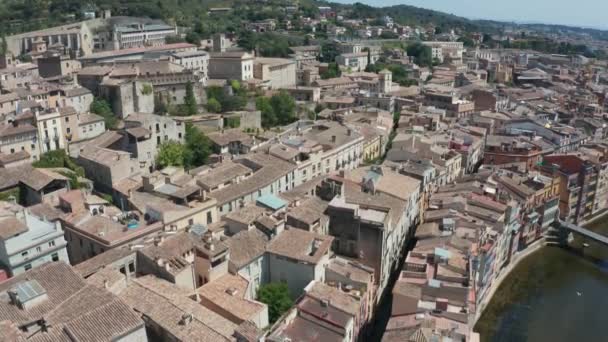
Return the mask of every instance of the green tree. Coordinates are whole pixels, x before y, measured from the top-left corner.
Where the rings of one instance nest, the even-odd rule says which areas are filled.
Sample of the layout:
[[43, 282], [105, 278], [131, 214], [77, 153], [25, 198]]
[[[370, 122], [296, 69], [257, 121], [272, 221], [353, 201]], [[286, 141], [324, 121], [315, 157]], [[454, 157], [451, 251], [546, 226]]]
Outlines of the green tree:
[[201, 40], [202, 39], [200, 35], [200, 34], [195, 31], [189, 31], [186, 35], [185, 39], [188, 43], [200, 46]]
[[240, 127], [240, 118], [238, 117], [229, 117], [225, 119], [226, 122], [226, 126], [230, 128], [236, 128]]
[[39, 168], [66, 168], [72, 170], [77, 176], [84, 177], [85, 173], [83, 168], [79, 166], [67, 155], [65, 150], [61, 149], [50, 151], [41, 155], [39, 160], [32, 163], [33, 166]]
[[184, 100], [185, 110], [188, 116], [189, 115], [194, 115], [198, 113], [198, 107], [196, 99], [194, 95], [194, 93], [193, 86], [191, 82], [187, 82], [186, 87], [186, 94]]
[[288, 124], [296, 120], [296, 106], [294, 98], [285, 91], [281, 91], [281, 92], [272, 96], [270, 100], [270, 103], [276, 116], [278, 120], [278, 124], [283, 125]]
[[331, 42], [326, 42], [321, 45], [321, 49], [320, 60], [323, 62], [327, 62], [327, 63], [336, 61], [335, 60], [335, 59], [340, 53], [336, 44], [337, 43]]
[[179, 36], [175, 35], [165, 36], [165, 43], [168, 44], [182, 43], [187, 41], [185, 39]]
[[222, 109], [220, 102], [214, 98], [210, 98], [207, 103], [206, 107], [209, 112], [214, 113], [220, 113]]
[[162, 114], [162, 115], [166, 114], [169, 110], [167, 106], [164, 101], [163, 101], [158, 97], [155, 96], [154, 101], [154, 113], [158, 114]]
[[341, 70], [338, 64], [334, 62], [328, 63], [328, 67], [326, 71], [325, 71], [320, 75], [322, 79], [326, 79], [340, 77], [341, 75]]
[[407, 52], [408, 56], [414, 57], [415, 63], [420, 66], [433, 67], [433, 62], [432, 51], [430, 47], [422, 44], [417, 42], [407, 47]]
[[189, 169], [205, 164], [209, 156], [212, 152], [212, 144], [208, 137], [198, 128], [190, 123], [186, 124], [185, 139], [184, 166]]
[[0, 55], [6, 54], [8, 50], [7, 44], [6, 37], [3, 35], [1, 39], [0, 46]]
[[258, 97], [256, 100], [256, 109], [261, 111], [261, 117], [262, 125], [264, 128], [275, 127], [278, 121], [273, 108], [270, 102], [270, 99], [266, 97]]
[[105, 125], [107, 129], [115, 129], [118, 123], [118, 119], [113, 112], [111, 107], [109, 103], [105, 100], [101, 98], [97, 98], [90, 104], [90, 112], [98, 115], [104, 118]]
[[178, 142], [172, 141], [168, 141], [161, 144], [159, 148], [158, 153], [156, 160], [157, 165], [160, 169], [168, 166], [183, 166], [184, 164], [185, 150], [184, 146]]
[[458, 39], [458, 41], [463, 43], [464, 47], [471, 48], [471, 47], [475, 47], [475, 42], [471, 38], [467, 36], [463, 36]]
[[290, 297], [289, 288], [285, 282], [281, 282], [279, 283], [271, 283], [260, 286], [257, 296], [260, 302], [267, 304], [270, 323], [276, 322], [286, 311], [290, 309], [293, 304], [292, 300]]

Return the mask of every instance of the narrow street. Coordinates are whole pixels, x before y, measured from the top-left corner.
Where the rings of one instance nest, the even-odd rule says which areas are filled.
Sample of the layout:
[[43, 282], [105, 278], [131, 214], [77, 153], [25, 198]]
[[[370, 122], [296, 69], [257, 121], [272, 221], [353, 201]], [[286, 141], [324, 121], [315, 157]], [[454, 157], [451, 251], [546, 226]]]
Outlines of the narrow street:
[[370, 336], [368, 341], [373, 342], [377, 342], [381, 341], [384, 332], [391, 315], [392, 303], [392, 290], [397, 279], [403, 267], [406, 255], [409, 250], [412, 249], [415, 244], [414, 234], [417, 227], [417, 225], [412, 231], [409, 238], [406, 241], [400, 253], [400, 257], [398, 261], [397, 266], [391, 275], [384, 295], [381, 300], [375, 313], [375, 317], [370, 327], [369, 326]]

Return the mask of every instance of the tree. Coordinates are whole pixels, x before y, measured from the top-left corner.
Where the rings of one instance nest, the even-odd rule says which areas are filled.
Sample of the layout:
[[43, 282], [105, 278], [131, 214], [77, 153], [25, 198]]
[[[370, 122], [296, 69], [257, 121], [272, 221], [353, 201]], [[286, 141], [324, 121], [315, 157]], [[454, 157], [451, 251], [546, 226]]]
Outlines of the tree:
[[107, 129], [115, 129], [118, 123], [118, 118], [114, 114], [110, 105], [107, 101], [101, 98], [97, 98], [90, 104], [90, 112], [98, 115], [104, 118], [105, 125]]
[[220, 102], [214, 98], [210, 98], [208, 101], [206, 106], [207, 110], [208, 111], [212, 113], [220, 113], [222, 108]]
[[270, 323], [276, 322], [281, 316], [284, 313], [292, 307], [293, 302], [290, 297], [289, 288], [285, 282], [278, 283], [271, 283], [260, 286], [257, 296], [257, 299], [263, 303], [267, 304]]
[[467, 36], [463, 36], [458, 39], [458, 41], [463, 43], [464, 47], [471, 48], [471, 47], [475, 47], [475, 43], [471, 38]]
[[193, 31], [189, 31], [186, 35], [185, 39], [188, 43], [200, 46], [201, 40], [202, 39], [198, 32]]
[[270, 102], [270, 99], [266, 97], [258, 97], [256, 100], [256, 109], [261, 111], [261, 117], [262, 125], [264, 128], [275, 127], [278, 121], [273, 108]]
[[3, 35], [1, 39], [0, 46], [0, 55], [3, 55], [7, 53], [8, 52], [8, 48], [7, 44], [6, 37]]
[[320, 61], [325, 62], [334, 62], [336, 57], [340, 54], [340, 53], [337, 46], [334, 42], [326, 42], [321, 45]]
[[198, 128], [190, 123], [186, 124], [185, 137], [185, 143], [186, 145], [184, 153], [184, 166], [189, 169], [200, 166], [206, 163], [207, 160], [212, 151], [212, 144], [208, 137]]
[[156, 160], [157, 165], [160, 169], [168, 166], [183, 166], [184, 164], [185, 149], [183, 145], [178, 142], [172, 141], [168, 141], [161, 144], [159, 148], [158, 153]]
[[338, 64], [334, 62], [332, 62], [328, 64], [328, 66], [327, 70], [322, 73], [321, 76], [322, 79], [326, 79], [340, 77], [341, 75], [341, 70]]
[[83, 168], [79, 166], [67, 155], [65, 150], [61, 149], [50, 151], [41, 155], [39, 160], [31, 164], [37, 168], [66, 168], [72, 170], [77, 176], [84, 177], [85, 173]]
[[285, 91], [281, 91], [281, 92], [272, 96], [270, 100], [270, 103], [276, 116], [278, 120], [278, 125], [283, 125], [288, 124], [296, 120], [296, 106], [294, 98]]
[[407, 47], [407, 52], [408, 56], [414, 57], [415, 63], [419, 65], [419, 66], [423, 66], [432, 67], [433, 63], [432, 51], [430, 47], [422, 44], [422, 43], [417, 42]]
[[192, 83], [188, 81], [186, 85], [186, 94], [184, 100], [185, 109], [187, 114], [188, 115], [194, 115], [198, 113], [198, 107], [195, 96], [194, 95], [193, 87]]
[[165, 43], [168, 44], [182, 43], [187, 41], [185, 39], [179, 36], [175, 35], [165, 36]]

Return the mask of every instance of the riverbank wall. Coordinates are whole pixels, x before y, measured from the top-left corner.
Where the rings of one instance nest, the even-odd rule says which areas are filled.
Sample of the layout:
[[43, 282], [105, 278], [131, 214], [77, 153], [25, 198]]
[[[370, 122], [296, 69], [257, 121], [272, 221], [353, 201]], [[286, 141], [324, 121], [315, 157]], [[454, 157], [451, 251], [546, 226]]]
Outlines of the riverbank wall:
[[477, 305], [476, 311], [472, 322], [470, 324], [472, 330], [475, 326], [485, 310], [487, 306], [491, 301], [495, 293], [502, 283], [519, 264], [523, 260], [532, 254], [545, 246], [545, 239], [541, 238], [531, 244], [525, 249], [513, 255], [509, 264], [499, 272], [499, 274], [490, 286], [488, 294], [482, 302]]

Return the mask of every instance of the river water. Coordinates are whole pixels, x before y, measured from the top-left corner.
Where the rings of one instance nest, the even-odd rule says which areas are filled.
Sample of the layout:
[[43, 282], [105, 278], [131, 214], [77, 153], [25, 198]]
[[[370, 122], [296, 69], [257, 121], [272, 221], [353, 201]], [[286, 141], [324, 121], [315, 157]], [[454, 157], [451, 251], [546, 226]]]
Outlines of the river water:
[[[570, 250], [554, 247], [544, 247], [521, 262], [501, 285], [475, 327], [475, 331], [481, 332], [482, 342], [506, 342], [519, 341], [550, 342], [573, 341], [577, 342], [590, 341], [608, 341], [608, 247], [588, 241], [576, 235]], [[608, 215], [586, 227], [608, 236]], [[585, 248], [581, 247], [585, 242], [590, 246]]]

